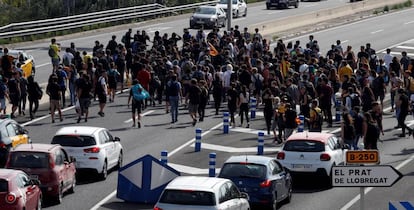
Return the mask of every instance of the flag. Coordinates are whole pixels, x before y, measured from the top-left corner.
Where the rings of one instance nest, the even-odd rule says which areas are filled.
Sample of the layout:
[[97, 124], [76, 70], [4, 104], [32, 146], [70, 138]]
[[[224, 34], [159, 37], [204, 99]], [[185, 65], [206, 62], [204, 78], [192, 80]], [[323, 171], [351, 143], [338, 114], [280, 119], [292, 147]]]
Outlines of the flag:
[[219, 53], [215, 47], [210, 43], [208, 42], [209, 47], [210, 49], [209, 54], [212, 56], [217, 56]]

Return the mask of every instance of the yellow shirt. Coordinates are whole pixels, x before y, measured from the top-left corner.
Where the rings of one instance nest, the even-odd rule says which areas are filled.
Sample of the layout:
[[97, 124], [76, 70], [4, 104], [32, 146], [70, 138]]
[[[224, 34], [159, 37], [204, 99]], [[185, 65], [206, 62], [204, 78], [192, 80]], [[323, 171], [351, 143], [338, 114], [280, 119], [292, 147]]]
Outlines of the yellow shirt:
[[89, 59], [92, 61], [92, 57], [93, 59], [92, 55], [86, 54], [88, 55], [84, 55], [83, 58], [83, 63], [87, 64]]
[[60, 47], [56, 44], [51, 44], [50, 46], [55, 52], [54, 56], [52, 57], [55, 58], [59, 58]]

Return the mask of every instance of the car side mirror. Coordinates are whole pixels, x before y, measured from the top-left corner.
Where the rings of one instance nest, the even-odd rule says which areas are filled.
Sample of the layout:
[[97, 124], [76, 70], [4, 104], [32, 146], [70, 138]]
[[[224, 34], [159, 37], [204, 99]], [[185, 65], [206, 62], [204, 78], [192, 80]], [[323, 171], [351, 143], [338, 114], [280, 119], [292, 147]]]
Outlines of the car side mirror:
[[244, 198], [245, 199], [250, 200], [249, 197], [249, 195], [247, 193], [243, 192], [240, 193], [240, 198]]
[[114, 141], [116, 141], [120, 142], [120, 138], [119, 137], [116, 137], [115, 136]]
[[40, 183], [41, 185], [40, 180], [36, 179], [31, 179], [29, 183], [31, 185], [40, 185]]

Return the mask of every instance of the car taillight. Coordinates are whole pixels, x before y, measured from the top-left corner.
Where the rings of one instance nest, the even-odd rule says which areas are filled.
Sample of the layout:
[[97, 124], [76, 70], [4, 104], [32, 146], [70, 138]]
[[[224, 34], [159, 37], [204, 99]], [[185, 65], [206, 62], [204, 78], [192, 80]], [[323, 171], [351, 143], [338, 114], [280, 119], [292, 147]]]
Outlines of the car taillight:
[[6, 195], [5, 199], [6, 203], [11, 204], [13, 204], [16, 200], [17, 198], [15, 194], [14, 193], [10, 193]]
[[260, 187], [262, 188], [266, 188], [271, 186], [272, 182], [269, 180], [265, 180], [264, 182], [260, 183]]
[[49, 155], [49, 168], [52, 169], [55, 167], [54, 159], [53, 159], [52, 155]]
[[100, 152], [100, 148], [98, 147], [91, 147], [93, 148], [84, 149], [84, 152], [87, 153], [99, 153]]
[[152, 209], [155, 210], [163, 210], [163, 209], [156, 206]]
[[331, 158], [329, 154], [324, 153], [320, 155], [320, 160], [323, 161], [329, 161]]
[[6, 148], [8, 146], [6, 144], [2, 143], [0, 143], [0, 148]]
[[277, 157], [277, 159], [281, 160], [285, 159], [285, 153], [283, 152], [278, 152]]

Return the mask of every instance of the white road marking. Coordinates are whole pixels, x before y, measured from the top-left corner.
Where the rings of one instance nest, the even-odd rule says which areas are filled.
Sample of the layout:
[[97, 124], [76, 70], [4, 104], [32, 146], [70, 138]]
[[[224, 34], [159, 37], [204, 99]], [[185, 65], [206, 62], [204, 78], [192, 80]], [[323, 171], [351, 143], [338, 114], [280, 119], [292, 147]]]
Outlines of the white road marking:
[[34, 66], [37, 68], [39, 68], [47, 65], [51, 65], [51, 63], [43, 63], [45, 64], [41, 64]]
[[306, 8], [317, 6], [319, 4], [310, 4], [308, 5], [302, 6]]
[[274, 14], [282, 13], [282, 11], [272, 11], [274, 12], [270, 12], [266, 13], [269, 15]]
[[[392, 52], [389, 54], [396, 55], [401, 55], [401, 53], [399, 52]], [[407, 53], [408, 56], [414, 56], [414, 53]]]
[[371, 34], [375, 34], [383, 31], [383, 29], [382, 29], [375, 31], [371, 32]]
[[[343, 206], [340, 210], [346, 210], [350, 208], [359, 200], [360, 200], [360, 195], [358, 195], [353, 198], [353, 199]], [[414, 160], [414, 154], [407, 159], [395, 167], [398, 170], [402, 168], [409, 163]], [[374, 187], [369, 187], [365, 189], [364, 194], [368, 194], [373, 188]]]
[[[224, 146], [213, 144], [205, 143], [201, 143], [201, 148], [204, 149], [218, 151], [232, 153], [252, 153], [257, 152], [257, 147], [248, 147], [242, 148], [234, 147]], [[264, 147], [264, 152], [279, 152], [280, 150], [280, 148], [272, 147]], [[192, 144], [191, 147], [195, 147], [195, 144]]]
[[405, 25], [409, 24], [414, 23], [414, 21], [408, 21], [410, 22], [405, 22], [404, 25]]
[[117, 194], [117, 190], [114, 191], [108, 195], [98, 203], [89, 210], [96, 210], [101, 206], [111, 199]]
[[414, 49], [414, 47], [409, 46], [405, 46], [402, 45], [395, 47], [401, 49], [410, 49], [410, 50]]
[[[140, 115], [142, 116], [145, 116], [154, 112], [156, 110], [151, 110], [144, 113]], [[133, 119], [131, 118], [123, 122], [125, 123], [129, 123], [133, 121]], [[138, 118], [136, 115], [136, 120]]]
[[345, 41], [341, 41], [341, 44], [349, 42], [349, 40], [343, 40]]
[[[205, 175], [209, 173], [209, 168], [200, 168], [187, 166], [179, 164], [169, 163], [167, 163], [167, 165], [182, 173], [184, 173], [194, 175]], [[216, 168], [216, 173], [219, 173], [220, 169], [221, 168]]]

